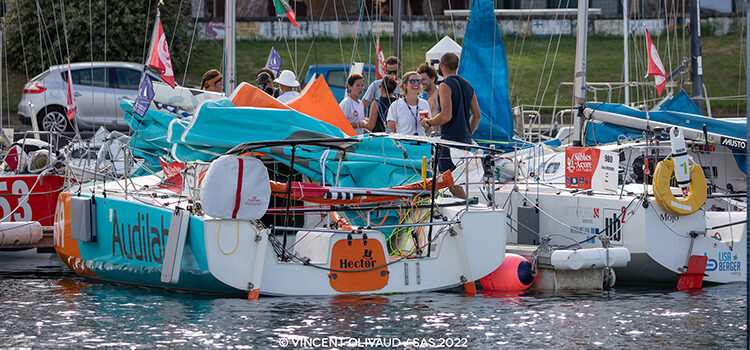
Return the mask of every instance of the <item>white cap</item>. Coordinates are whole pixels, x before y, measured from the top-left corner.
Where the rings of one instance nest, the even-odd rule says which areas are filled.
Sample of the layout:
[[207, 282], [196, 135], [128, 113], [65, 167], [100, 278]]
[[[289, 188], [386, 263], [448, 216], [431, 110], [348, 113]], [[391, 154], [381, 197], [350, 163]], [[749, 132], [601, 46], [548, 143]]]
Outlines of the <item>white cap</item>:
[[279, 75], [279, 77], [274, 80], [274, 82], [284, 86], [291, 87], [299, 87], [299, 83], [296, 79], [295, 75], [292, 71], [288, 70], [283, 70]]

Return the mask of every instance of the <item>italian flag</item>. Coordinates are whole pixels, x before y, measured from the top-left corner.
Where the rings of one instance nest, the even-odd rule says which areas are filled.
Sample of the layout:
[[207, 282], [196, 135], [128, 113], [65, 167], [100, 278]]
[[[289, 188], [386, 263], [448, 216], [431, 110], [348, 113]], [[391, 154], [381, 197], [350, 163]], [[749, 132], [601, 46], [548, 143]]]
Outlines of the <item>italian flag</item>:
[[296, 21], [296, 16], [294, 12], [289, 5], [286, 0], [273, 0], [276, 11], [277, 16], [284, 14], [286, 14], [292, 24], [297, 27], [300, 28]]

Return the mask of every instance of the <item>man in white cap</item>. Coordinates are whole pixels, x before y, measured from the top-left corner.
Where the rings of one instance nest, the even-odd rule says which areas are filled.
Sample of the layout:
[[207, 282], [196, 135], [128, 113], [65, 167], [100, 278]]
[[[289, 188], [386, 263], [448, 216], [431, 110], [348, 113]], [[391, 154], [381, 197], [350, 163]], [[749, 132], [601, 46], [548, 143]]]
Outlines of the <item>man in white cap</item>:
[[299, 93], [293, 89], [299, 87], [299, 83], [296, 79], [295, 75], [292, 71], [288, 70], [284, 70], [278, 75], [280, 76], [273, 81], [278, 84], [282, 93], [277, 97], [278, 101], [285, 103], [293, 98], [299, 94]]

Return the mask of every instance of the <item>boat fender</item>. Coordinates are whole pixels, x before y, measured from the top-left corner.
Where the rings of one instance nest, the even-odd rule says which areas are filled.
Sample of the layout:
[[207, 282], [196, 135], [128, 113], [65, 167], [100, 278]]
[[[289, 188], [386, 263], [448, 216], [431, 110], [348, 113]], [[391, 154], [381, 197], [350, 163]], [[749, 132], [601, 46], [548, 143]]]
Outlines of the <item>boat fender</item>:
[[271, 191], [267, 170], [261, 161], [253, 157], [230, 155], [224, 155], [211, 163], [201, 185], [201, 199], [204, 210], [210, 216], [223, 219], [253, 220], [261, 218], [267, 210], [270, 200]]
[[614, 267], [625, 267], [630, 260], [630, 254], [628, 249], [624, 247], [614, 247], [610, 248], [590, 248], [574, 250], [556, 250], [551, 253], [551, 265], [557, 269], [562, 270], [577, 270], [593, 268]]
[[43, 231], [40, 223], [36, 221], [29, 222], [4, 222], [0, 223], [0, 247], [9, 248], [16, 246], [26, 246], [35, 244], [43, 238]]
[[665, 159], [657, 164], [653, 180], [653, 189], [656, 201], [662, 209], [676, 215], [688, 215], [693, 213], [702, 207], [707, 198], [707, 185], [704, 173], [701, 167], [694, 164], [690, 165], [690, 182], [687, 196], [678, 199], [674, 195], [670, 187], [670, 183], [675, 166], [671, 159]]
[[532, 271], [532, 266], [528, 259], [517, 254], [507, 253], [503, 262], [497, 269], [488, 275], [480, 279], [480, 283], [485, 290], [500, 291], [515, 291], [527, 289], [532, 283], [534, 279], [534, 274]]
[[670, 128], [670, 139], [672, 154], [674, 165], [674, 174], [678, 185], [681, 189], [684, 197], [688, 195], [689, 187], [691, 180], [689, 170], [689, 160], [683, 132], [677, 127]]

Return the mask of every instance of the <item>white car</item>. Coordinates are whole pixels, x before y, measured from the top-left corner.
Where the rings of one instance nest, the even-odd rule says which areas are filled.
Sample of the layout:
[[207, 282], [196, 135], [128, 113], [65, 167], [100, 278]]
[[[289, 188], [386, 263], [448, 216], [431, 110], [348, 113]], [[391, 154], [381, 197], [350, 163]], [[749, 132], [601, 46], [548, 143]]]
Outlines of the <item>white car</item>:
[[[79, 130], [95, 130], [102, 125], [110, 130], [119, 129], [126, 130], [128, 127], [123, 117], [124, 113], [119, 104], [122, 98], [134, 100], [137, 95], [143, 69], [143, 64], [123, 62], [86, 62], [70, 64], [74, 93], [78, 110], [75, 117]], [[67, 119], [66, 109], [67, 101], [67, 80], [68, 64], [51, 67], [31, 80], [25, 85], [18, 109], [19, 119], [25, 124], [31, 124], [31, 118], [36, 117], [40, 131], [49, 131], [60, 132], [72, 130], [72, 126]], [[147, 73], [153, 81], [162, 81], [157, 75], [147, 70]]]

